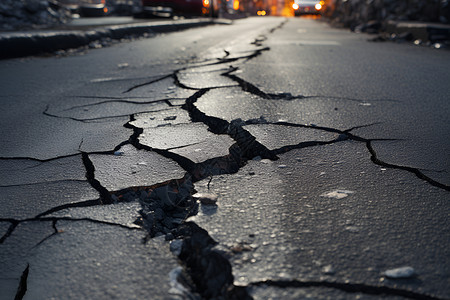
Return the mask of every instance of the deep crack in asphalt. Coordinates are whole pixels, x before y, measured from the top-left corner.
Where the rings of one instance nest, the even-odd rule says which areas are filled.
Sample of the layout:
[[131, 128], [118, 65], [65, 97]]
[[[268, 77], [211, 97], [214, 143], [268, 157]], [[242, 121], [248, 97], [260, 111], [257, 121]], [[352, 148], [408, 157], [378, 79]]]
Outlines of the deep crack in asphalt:
[[[27, 221], [51, 221], [54, 232], [38, 243], [35, 248], [58, 233], [56, 224], [59, 220], [74, 221], [88, 221], [135, 230], [136, 228], [110, 222], [100, 221], [87, 218], [78, 219], [61, 217], [44, 217], [50, 214], [68, 208], [108, 205], [120, 202], [137, 201], [141, 203], [141, 217], [135, 223], [147, 229], [149, 239], [159, 235], [165, 235], [167, 240], [181, 242], [181, 248], [176, 251], [191, 285], [187, 285], [194, 295], [198, 295], [204, 298], [241, 299], [251, 299], [246, 287], [261, 286], [292, 287], [296, 288], [313, 287], [323, 287], [337, 289], [350, 293], [359, 292], [364, 294], [402, 296], [413, 299], [438, 299], [427, 295], [399, 289], [380, 286], [372, 286], [355, 283], [343, 283], [323, 281], [311, 281], [305, 282], [297, 280], [286, 281], [272, 280], [251, 283], [245, 287], [235, 287], [230, 261], [219, 251], [213, 248], [218, 243], [212, 239], [206, 231], [192, 222], [186, 222], [187, 218], [198, 213], [198, 203], [191, 198], [194, 192], [193, 183], [215, 175], [235, 173], [251, 159], [258, 157], [276, 160], [278, 155], [292, 150], [335, 143], [348, 140], [364, 143], [370, 153], [372, 162], [381, 166], [410, 172], [432, 185], [450, 191], [450, 186], [437, 182], [423, 174], [419, 169], [391, 164], [381, 161], [372, 146], [372, 141], [384, 139], [365, 139], [350, 133], [354, 129], [368, 125], [358, 126], [345, 130], [284, 122], [267, 122], [263, 120], [235, 120], [231, 122], [207, 115], [198, 109], [194, 103], [212, 89], [225, 87], [196, 88], [187, 86], [179, 80], [179, 73], [190, 68], [187, 67], [127, 89], [124, 93], [170, 78], [178, 88], [196, 91], [191, 97], [187, 98], [182, 108], [188, 112], [192, 122], [199, 122], [205, 124], [213, 134], [227, 134], [236, 142], [229, 150], [229, 155], [213, 158], [200, 163], [195, 163], [189, 159], [168, 150], [152, 148], [141, 143], [138, 139], [144, 129], [131, 125], [137, 113], [129, 115], [130, 121], [123, 125], [134, 133], [125, 141], [110, 151], [96, 152], [111, 155], [125, 144], [132, 144], [136, 149], [155, 152], [178, 163], [187, 172], [183, 178], [175, 179], [151, 186], [129, 188], [118, 191], [109, 191], [95, 178], [95, 167], [89, 157], [92, 153], [83, 152], [44, 160], [29, 158], [0, 158], [1, 159], [28, 159], [38, 161], [42, 163], [71, 156], [80, 155], [86, 171], [86, 179], [99, 194], [99, 199], [61, 205], [40, 213], [36, 217], [23, 220], [5, 219], [0, 220], [11, 224], [7, 231], [0, 239], [0, 245], [13, 233], [18, 224]], [[270, 150], [256, 140], [243, 126], [259, 123], [281, 126], [301, 127], [337, 133], [338, 138], [328, 141], [309, 141]], [[240, 68], [231, 66], [221, 75], [232, 80], [243, 90], [264, 99], [286, 101], [316, 97], [312, 96], [293, 95], [289, 93], [267, 93], [232, 73]], [[212, 63], [193, 65], [191, 68], [228, 64], [232, 62], [246, 62], [271, 49], [266, 47], [257, 49], [247, 55], [232, 58], [229, 51], [224, 50], [225, 56]], [[89, 106], [115, 102], [142, 104], [164, 102], [173, 107], [168, 99], [143, 102], [130, 100], [127, 98], [97, 97], [106, 100], [84, 106]], [[26, 293], [29, 264], [21, 277], [16, 299], [22, 299]], [[67, 118], [75, 121], [86, 122], [102, 118], [82, 119], [63, 117], [49, 113], [48, 105], [42, 114], [50, 117]], [[261, 48], [268, 37], [264, 35], [256, 38], [251, 44]], [[268, 32], [272, 33], [283, 26], [286, 21]]]

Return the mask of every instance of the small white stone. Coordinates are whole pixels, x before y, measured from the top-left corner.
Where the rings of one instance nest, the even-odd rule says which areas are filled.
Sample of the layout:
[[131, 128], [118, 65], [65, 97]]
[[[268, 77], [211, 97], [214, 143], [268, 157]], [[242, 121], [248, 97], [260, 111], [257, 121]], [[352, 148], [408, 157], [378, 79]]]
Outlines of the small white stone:
[[319, 196], [323, 197], [332, 198], [338, 199], [341, 199], [346, 197], [350, 194], [354, 193], [354, 191], [347, 190], [343, 190], [340, 189], [336, 190], [324, 193]]
[[403, 279], [410, 278], [416, 275], [416, 274], [415, 270], [411, 267], [407, 266], [403, 267], [401, 267], [393, 269], [388, 270], [384, 272], [384, 276], [388, 277], [386, 278], [397, 279]]
[[193, 198], [199, 201], [203, 204], [208, 205], [212, 205], [216, 204], [218, 197], [216, 194], [210, 193], [197, 193], [193, 195]]
[[335, 274], [335, 270], [334, 269], [331, 265], [326, 265], [328, 266], [324, 266], [322, 269], [322, 272], [327, 275], [331, 275]]

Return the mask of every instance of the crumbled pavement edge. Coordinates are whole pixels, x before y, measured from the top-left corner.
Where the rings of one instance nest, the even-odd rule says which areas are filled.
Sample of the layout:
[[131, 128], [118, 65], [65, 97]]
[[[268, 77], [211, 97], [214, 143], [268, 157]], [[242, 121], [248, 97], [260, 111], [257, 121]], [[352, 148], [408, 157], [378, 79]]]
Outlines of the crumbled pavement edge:
[[80, 30], [57, 31], [21, 32], [13, 32], [0, 35], [0, 59], [16, 58], [55, 52], [59, 50], [64, 50], [77, 48], [89, 45], [90, 43], [100, 41], [105, 39], [118, 40], [129, 37], [138, 37], [150, 34], [164, 33], [178, 31], [196, 27], [218, 24], [231, 24], [231, 21], [219, 19], [203, 18], [195, 19], [159, 22], [151, 22], [100, 27], [96, 29], [84, 31]]

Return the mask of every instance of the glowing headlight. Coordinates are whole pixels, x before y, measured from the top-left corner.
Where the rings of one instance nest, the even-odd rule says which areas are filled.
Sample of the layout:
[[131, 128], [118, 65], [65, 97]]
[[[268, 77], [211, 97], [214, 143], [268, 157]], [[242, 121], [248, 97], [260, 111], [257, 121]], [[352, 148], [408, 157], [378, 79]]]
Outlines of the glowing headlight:
[[316, 11], [317, 10], [320, 10], [322, 7], [323, 6], [319, 3], [318, 2], [315, 6]]
[[292, 6], [294, 10], [295, 10], [299, 9], [299, 5], [296, 3], [295, 2]]

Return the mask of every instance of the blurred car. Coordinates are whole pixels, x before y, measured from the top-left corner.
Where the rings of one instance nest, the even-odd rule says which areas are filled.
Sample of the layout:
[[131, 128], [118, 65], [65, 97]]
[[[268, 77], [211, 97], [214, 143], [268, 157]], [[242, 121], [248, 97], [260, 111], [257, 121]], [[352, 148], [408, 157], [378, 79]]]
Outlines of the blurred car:
[[74, 14], [78, 14], [81, 16], [86, 17], [103, 16], [107, 14], [108, 10], [106, 4], [106, 0], [50, 0], [50, 5], [57, 7], [63, 7], [69, 10]]
[[324, 1], [310, 0], [295, 0], [292, 6], [294, 10], [294, 15], [296, 16], [308, 14], [317, 14], [315, 15], [321, 14], [322, 11], [324, 6]]
[[207, 16], [216, 17], [218, 12], [218, 1], [214, 0], [168, 0], [164, 1], [156, 0], [142, 0], [143, 13], [150, 14], [158, 16], [166, 17], [170, 17], [174, 15], [193, 16]]
[[80, 16], [93, 17], [106, 15], [108, 11], [108, 9], [106, 6], [105, 0], [79, 0], [79, 12]]

